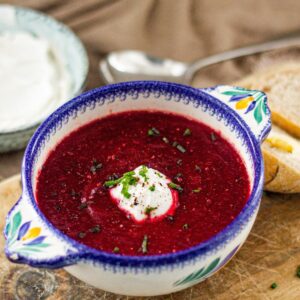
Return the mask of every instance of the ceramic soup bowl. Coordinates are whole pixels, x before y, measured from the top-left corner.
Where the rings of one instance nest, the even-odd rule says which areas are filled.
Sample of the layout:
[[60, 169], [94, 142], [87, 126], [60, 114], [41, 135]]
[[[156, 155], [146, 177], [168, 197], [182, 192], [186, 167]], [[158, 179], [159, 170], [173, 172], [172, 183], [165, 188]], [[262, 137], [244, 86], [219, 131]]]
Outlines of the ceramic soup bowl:
[[[167, 294], [192, 286], [210, 276], [226, 264], [239, 249], [247, 237], [256, 217], [262, 194], [264, 175], [264, 168], [260, 145], [270, 130], [270, 112], [266, 104], [266, 97], [261, 91], [253, 91], [231, 86], [218, 86], [206, 89], [199, 89], [172, 83], [144, 81], [146, 82], [129, 82], [102, 87], [87, 92], [75, 98], [58, 109], [43, 122], [32, 138], [27, 147], [22, 167], [23, 194], [7, 216], [5, 231], [6, 244], [5, 251], [8, 258], [13, 262], [27, 264], [34, 267], [55, 268], [63, 267], [70, 273], [81, 280], [101, 289], [120, 294], [145, 296]], [[221, 132], [222, 136], [233, 144], [244, 161], [250, 179], [251, 193], [245, 206], [236, 218], [220, 232], [205, 242], [176, 253], [151, 256], [130, 256], [108, 253], [88, 247], [66, 236], [52, 225], [45, 217], [36, 204], [35, 193], [38, 173], [50, 150], [70, 132], [86, 123], [114, 112], [155, 109], [182, 114], [196, 119]]]

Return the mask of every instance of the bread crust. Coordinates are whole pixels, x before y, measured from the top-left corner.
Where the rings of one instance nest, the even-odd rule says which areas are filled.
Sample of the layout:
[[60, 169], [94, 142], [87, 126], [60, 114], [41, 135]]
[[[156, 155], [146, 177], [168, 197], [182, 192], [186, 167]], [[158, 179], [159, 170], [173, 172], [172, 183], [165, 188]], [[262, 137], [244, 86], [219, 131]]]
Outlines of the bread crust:
[[[262, 150], [265, 166], [265, 184], [264, 189], [268, 191], [282, 193], [300, 193], [300, 170], [289, 161], [284, 159], [277, 151], [281, 151], [280, 149], [271, 151], [267, 145], [263, 145]], [[270, 82], [269, 79], [277, 73], [284, 74], [282, 73], [290, 74], [288, 75], [298, 73], [300, 78], [300, 64], [288, 62], [282, 65], [275, 66], [263, 71], [257, 72], [249, 76], [234, 84], [248, 89], [258, 89], [264, 91], [267, 95], [268, 98], [272, 97]], [[270, 106], [272, 113], [272, 122], [285, 131], [288, 140], [290, 138], [289, 134], [300, 139], [300, 117], [299, 120], [299, 125], [292, 121], [280, 111], [276, 111], [272, 106], [272, 100], [270, 100]], [[300, 149], [300, 140], [295, 142], [298, 143]]]
[[263, 154], [265, 166], [265, 182], [264, 189], [268, 191], [282, 193], [300, 193], [300, 172], [287, 165], [284, 161], [280, 160], [275, 156], [271, 153], [265, 149], [262, 150]]

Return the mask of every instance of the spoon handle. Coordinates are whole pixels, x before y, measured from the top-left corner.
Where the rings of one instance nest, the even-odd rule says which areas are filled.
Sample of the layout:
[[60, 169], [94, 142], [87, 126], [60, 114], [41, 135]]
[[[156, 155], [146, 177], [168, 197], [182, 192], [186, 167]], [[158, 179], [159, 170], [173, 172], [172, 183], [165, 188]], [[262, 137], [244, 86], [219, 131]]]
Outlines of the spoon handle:
[[250, 55], [264, 52], [277, 49], [294, 46], [300, 45], [300, 35], [299, 33], [293, 36], [289, 35], [279, 39], [258, 44], [256, 44], [244, 47], [231, 50], [217, 54], [204, 58], [195, 61], [195, 62], [191, 63], [185, 74], [186, 78], [190, 81], [194, 76], [197, 71], [208, 66], [236, 58], [242, 57]]

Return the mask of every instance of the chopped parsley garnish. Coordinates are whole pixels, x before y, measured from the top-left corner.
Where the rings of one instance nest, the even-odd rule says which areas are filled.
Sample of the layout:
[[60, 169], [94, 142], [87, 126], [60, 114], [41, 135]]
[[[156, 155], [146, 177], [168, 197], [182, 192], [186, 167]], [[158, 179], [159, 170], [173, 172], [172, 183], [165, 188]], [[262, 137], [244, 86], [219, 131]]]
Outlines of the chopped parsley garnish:
[[152, 129], [149, 129], [148, 132], [148, 136], [154, 136], [154, 133]]
[[95, 226], [89, 229], [90, 232], [93, 233], [99, 233], [101, 230], [100, 226], [98, 225]]
[[107, 176], [107, 178], [110, 182], [111, 181], [118, 179], [120, 176], [118, 174], [114, 173], [111, 175]]
[[181, 227], [185, 230], [186, 230], [190, 227], [189, 226], [187, 223], [185, 224]]
[[169, 139], [167, 137], [163, 137], [162, 140], [167, 144], [169, 144]]
[[141, 249], [140, 249], [143, 254], [146, 254], [148, 250], [148, 236], [146, 235], [145, 234], [142, 242]]
[[178, 191], [181, 192], [183, 191], [183, 188], [179, 185], [172, 182], [168, 183], [168, 185], [169, 187]]
[[183, 136], [190, 136], [191, 134], [191, 130], [188, 128], [186, 128], [183, 134]]
[[159, 178], [163, 178], [163, 177], [159, 172], [155, 172], [155, 173]]
[[138, 182], [138, 177], [134, 177], [135, 173], [134, 171], [129, 171], [131, 172], [124, 173], [122, 177], [118, 179], [114, 180], [106, 181], [103, 186], [110, 187], [114, 186], [120, 183], [122, 183], [122, 188], [121, 192], [124, 196], [125, 198], [129, 199], [131, 195], [128, 191], [129, 187], [129, 186], [134, 185]]
[[94, 174], [96, 174], [97, 170], [101, 169], [103, 165], [96, 160], [93, 160], [93, 164], [90, 168], [90, 171]]
[[114, 247], [113, 252], [115, 253], [119, 253], [120, 251], [119, 247]]
[[273, 282], [270, 287], [272, 289], [276, 289], [278, 286], [276, 282]]
[[176, 147], [181, 153], [185, 153], [186, 151], [186, 150], [182, 145], [178, 144]]
[[178, 163], [176, 164], [181, 166], [182, 164], [182, 159], [178, 159], [176, 163]]
[[125, 178], [122, 182], [122, 186], [123, 184], [121, 192], [124, 196], [124, 197], [128, 199], [132, 196], [131, 195], [128, 190], [129, 190], [130, 183], [130, 179]]
[[212, 142], [216, 141], [216, 136], [214, 132], [213, 131], [210, 135], [211, 139], [211, 141], [214, 141]]
[[115, 180], [110, 180], [105, 182], [104, 185], [104, 186], [109, 187], [115, 186], [116, 185], [121, 182], [121, 181], [123, 177], [120, 178]]
[[56, 203], [55, 208], [58, 212], [61, 211], [62, 208], [61, 207], [58, 203], [57, 205]]
[[87, 206], [87, 203], [81, 203], [79, 206], [80, 211], [81, 210], [87, 208], [88, 204]]
[[153, 207], [147, 206], [145, 210], [145, 214], [148, 215], [150, 215], [152, 211], [156, 210], [157, 208], [158, 207]]
[[201, 170], [201, 168], [197, 165], [195, 165], [195, 171], [200, 172]]
[[79, 196], [79, 192], [78, 194], [73, 188], [70, 193], [72, 197], [74, 197]]
[[153, 192], [154, 190], [155, 192], [155, 185], [153, 183], [153, 185], [149, 187], [149, 190]]
[[179, 180], [177, 179], [182, 177], [182, 174], [181, 173], [177, 173], [174, 177], [174, 180]]
[[160, 135], [160, 133], [157, 129], [153, 127], [154, 128], [149, 129], [148, 132], [148, 136], [151, 136]]
[[83, 238], [86, 236], [86, 233], [83, 232], [79, 232], [78, 235], [78, 237], [82, 239]]
[[145, 182], [149, 180], [147, 179], [149, 179], [147, 175], [148, 169], [147, 167], [143, 165], [141, 170], [139, 171], [139, 175], [141, 175], [144, 179]]
[[300, 277], [300, 264], [297, 268], [296, 273], [296, 275], [299, 279]]
[[198, 193], [202, 190], [199, 188], [197, 189], [193, 189], [192, 192], [194, 193]]
[[157, 135], [161, 134], [160, 133], [159, 130], [158, 130], [154, 127], [153, 126], [152, 131]]
[[173, 222], [174, 221], [174, 217], [170, 215], [168, 215], [167, 218], [168, 221]]

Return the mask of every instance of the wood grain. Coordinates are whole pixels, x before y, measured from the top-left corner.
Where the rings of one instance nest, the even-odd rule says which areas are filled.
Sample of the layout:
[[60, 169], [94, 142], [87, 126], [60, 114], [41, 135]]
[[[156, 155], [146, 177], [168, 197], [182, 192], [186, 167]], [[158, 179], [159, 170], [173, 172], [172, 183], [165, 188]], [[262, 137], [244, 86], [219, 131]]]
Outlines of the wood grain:
[[[225, 267], [212, 277], [193, 287], [174, 294], [158, 297], [142, 298], [144, 299], [163, 300], [167, 299], [180, 300], [198, 300], [215, 299], [219, 300], [258, 299], [265, 299], [296, 300], [300, 299], [300, 279], [296, 275], [296, 269], [300, 262], [300, 195], [289, 196], [285, 195], [265, 194], [263, 198], [257, 220], [251, 233], [245, 244], [238, 253]], [[62, 299], [78, 299], [82, 300], [103, 299], [109, 300], [142, 299], [111, 294], [94, 288], [74, 278], [62, 269], [58, 270], [35, 269], [25, 265], [11, 264], [4, 255], [4, 239], [1, 234], [0, 239], [0, 300], [24, 299], [28, 300], [43, 299], [55, 300]], [[9, 209], [16, 201], [21, 193], [20, 176], [14, 176], [0, 184], [0, 232], [3, 231], [5, 217]], [[278, 283], [278, 288], [273, 290], [269, 287], [274, 282]]]

